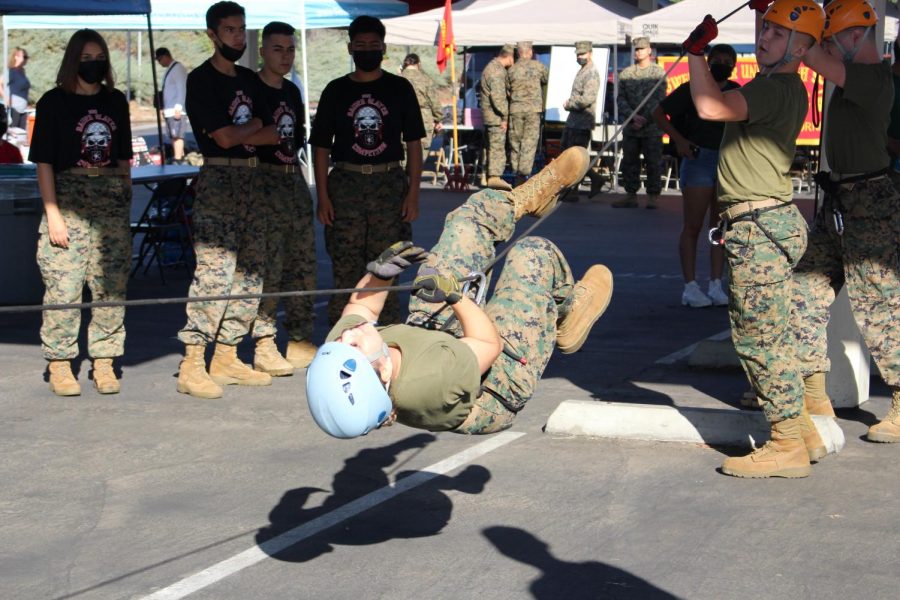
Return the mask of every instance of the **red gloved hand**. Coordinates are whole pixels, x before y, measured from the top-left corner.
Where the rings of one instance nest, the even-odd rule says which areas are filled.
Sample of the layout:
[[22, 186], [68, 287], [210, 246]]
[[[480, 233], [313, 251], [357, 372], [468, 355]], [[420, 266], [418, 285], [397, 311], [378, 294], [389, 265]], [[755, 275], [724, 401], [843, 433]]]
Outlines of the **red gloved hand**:
[[683, 44], [683, 49], [688, 53], [702, 56], [709, 43], [717, 37], [718, 31], [716, 20], [711, 15], [707, 15], [704, 19], [694, 30]]
[[750, 0], [749, 4], [749, 8], [762, 13], [766, 12], [770, 4], [772, 4], [774, 0]]

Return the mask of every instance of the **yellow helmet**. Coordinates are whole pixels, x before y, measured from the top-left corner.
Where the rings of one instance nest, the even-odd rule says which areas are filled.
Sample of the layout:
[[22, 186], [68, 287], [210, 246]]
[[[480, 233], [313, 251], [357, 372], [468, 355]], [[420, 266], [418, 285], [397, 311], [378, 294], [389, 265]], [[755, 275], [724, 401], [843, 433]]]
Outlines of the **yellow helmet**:
[[821, 6], [812, 0], [775, 0], [763, 16], [764, 21], [768, 21], [796, 32], [804, 33], [813, 37], [817, 42], [821, 42], [825, 19], [825, 13]]
[[878, 23], [878, 16], [875, 10], [867, 0], [835, 0], [829, 4], [825, 11], [826, 17], [823, 37], [827, 39], [835, 34], [852, 27], [871, 27]]

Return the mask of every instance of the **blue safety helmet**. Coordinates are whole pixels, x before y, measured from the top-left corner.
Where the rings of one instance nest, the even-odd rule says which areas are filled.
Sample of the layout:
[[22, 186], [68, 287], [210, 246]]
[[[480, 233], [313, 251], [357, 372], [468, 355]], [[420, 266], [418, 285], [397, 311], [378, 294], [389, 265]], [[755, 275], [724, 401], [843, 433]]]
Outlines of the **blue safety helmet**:
[[355, 347], [339, 342], [329, 342], [322, 345], [307, 370], [306, 391], [310, 411], [317, 425], [324, 431], [334, 437], [347, 439], [367, 434], [371, 430], [377, 427], [387, 419], [392, 409], [392, 403], [377, 373], [363, 354]]

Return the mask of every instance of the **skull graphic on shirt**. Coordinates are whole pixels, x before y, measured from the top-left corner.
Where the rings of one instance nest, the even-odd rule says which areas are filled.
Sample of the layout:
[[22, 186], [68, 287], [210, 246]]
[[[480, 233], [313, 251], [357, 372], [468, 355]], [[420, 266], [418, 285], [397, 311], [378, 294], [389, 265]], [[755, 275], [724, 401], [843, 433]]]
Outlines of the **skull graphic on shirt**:
[[239, 104], [236, 108], [233, 117], [233, 123], [236, 125], [242, 125], [248, 123], [252, 118], [252, 113], [250, 107], [246, 104]]
[[105, 123], [101, 121], [92, 121], [85, 128], [82, 134], [81, 153], [82, 158], [88, 162], [95, 165], [102, 165], [109, 161], [111, 141], [111, 132], [109, 126]]
[[281, 149], [287, 154], [293, 154], [295, 150], [295, 122], [292, 116], [287, 113], [283, 113], [278, 119], [276, 125], [276, 129], [279, 135]]
[[374, 149], [381, 143], [383, 135], [383, 121], [381, 115], [378, 110], [370, 106], [363, 106], [354, 114], [354, 130], [356, 140], [361, 147], [368, 149]]

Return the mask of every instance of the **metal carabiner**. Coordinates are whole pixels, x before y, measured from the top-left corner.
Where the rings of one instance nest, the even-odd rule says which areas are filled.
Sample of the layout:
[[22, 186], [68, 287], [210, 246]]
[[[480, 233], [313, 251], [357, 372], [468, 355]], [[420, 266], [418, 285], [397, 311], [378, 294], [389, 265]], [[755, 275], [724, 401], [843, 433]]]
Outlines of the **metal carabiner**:
[[832, 211], [836, 234], [839, 236], [842, 236], [844, 232], [844, 223], [843, 219], [842, 214], [838, 209], [833, 208]]
[[713, 246], [720, 246], [725, 244], [725, 232], [727, 228], [727, 222], [723, 219], [719, 221], [716, 227], [710, 229], [708, 233], [708, 241]]
[[474, 271], [469, 273], [462, 287], [462, 294], [467, 295], [473, 283], [476, 283], [476, 291], [473, 300], [477, 306], [483, 306], [487, 291], [487, 276], [483, 273], [478, 271]]

